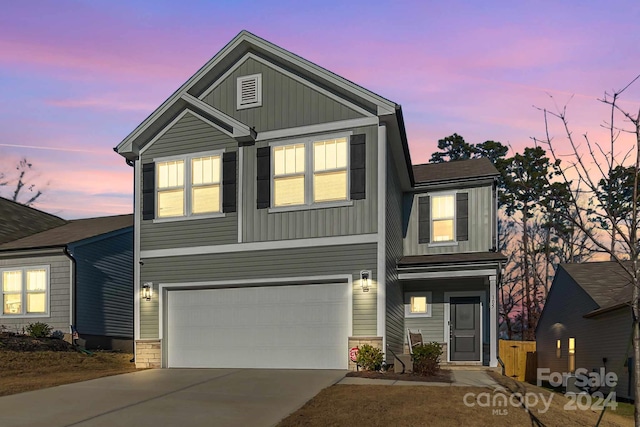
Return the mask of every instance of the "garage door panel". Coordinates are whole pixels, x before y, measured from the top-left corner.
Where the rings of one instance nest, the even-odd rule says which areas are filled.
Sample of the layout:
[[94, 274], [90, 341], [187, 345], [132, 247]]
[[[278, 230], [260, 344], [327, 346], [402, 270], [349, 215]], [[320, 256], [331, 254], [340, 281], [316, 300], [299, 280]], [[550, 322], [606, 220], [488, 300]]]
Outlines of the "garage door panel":
[[319, 285], [271, 286], [260, 287], [172, 291], [168, 293], [167, 328], [168, 367], [228, 367], [345, 369], [347, 365], [346, 351], [348, 334], [348, 303], [349, 293], [347, 284], [325, 284]]

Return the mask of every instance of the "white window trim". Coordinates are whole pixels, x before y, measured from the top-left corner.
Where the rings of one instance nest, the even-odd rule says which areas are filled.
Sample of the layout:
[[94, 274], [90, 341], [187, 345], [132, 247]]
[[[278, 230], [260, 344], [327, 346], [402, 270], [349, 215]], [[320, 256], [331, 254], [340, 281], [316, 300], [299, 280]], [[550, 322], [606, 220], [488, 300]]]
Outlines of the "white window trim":
[[[269, 146], [271, 150], [270, 203], [269, 213], [340, 207], [348, 206], [352, 206], [353, 202], [350, 198], [350, 154], [349, 147], [352, 131], [338, 133], [317, 135], [285, 140], [270, 142]], [[313, 203], [313, 180], [314, 174], [313, 169], [314, 165], [313, 158], [313, 146], [314, 142], [339, 138], [346, 138], [347, 142], [346, 167], [346, 200], [341, 200]], [[294, 145], [297, 144], [304, 144], [305, 148], [305, 185], [304, 204], [287, 206], [274, 206], [274, 182], [275, 158], [273, 155], [273, 148], [281, 146]]]
[[[247, 75], [238, 77], [236, 81], [236, 98], [237, 110], [258, 107], [262, 106], [262, 74], [258, 73], [258, 74]], [[242, 92], [241, 87], [243, 81], [249, 80], [253, 80], [254, 78], [256, 82], [256, 101], [248, 103], [241, 103], [242, 96], [241, 93]]]
[[[432, 307], [433, 303], [432, 298], [432, 291], [417, 291], [415, 292], [405, 292], [404, 297], [409, 299], [409, 303], [405, 304], [405, 318], [419, 318], [432, 317]], [[415, 297], [423, 296], [427, 298], [427, 304], [425, 313], [411, 313], [411, 297]]]
[[[429, 219], [430, 233], [428, 247], [437, 247], [456, 246], [458, 245], [457, 238], [457, 191], [444, 191], [440, 192], [429, 193], [426, 197], [429, 197]], [[433, 221], [434, 221], [432, 212], [433, 204], [433, 197], [440, 197], [442, 196], [453, 196], [454, 207], [453, 212], [453, 240], [447, 241], [441, 241], [435, 242], [433, 234], [434, 230]]]
[[[1, 268], [0, 271], [0, 293], [2, 296], [2, 310], [0, 310], [0, 318], [41, 318], [50, 317], [50, 286], [51, 282], [50, 277], [50, 265], [35, 265], [33, 266], [21, 266]], [[26, 272], [30, 270], [39, 270], [42, 269], [46, 270], [45, 304], [45, 313], [27, 313], [27, 304], [26, 299], [27, 295], [26, 286]], [[22, 313], [10, 314], [4, 314], [4, 299], [3, 276], [5, 271], [18, 271], [22, 271], [21, 297]]]
[[[225, 213], [222, 212], [223, 200], [223, 155], [225, 149], [193, 153], [186, 155], [155, 158], [152, 160], [156, 165], [154, 208], [154, 223], [172, 222], [190, 220], [226, 217]], [[191, 214], [191, 201], [192, 197], [191, 192], [192, 188], [191, 179], [191, 161], [196, 158], [212, 156], [217, 156], [220, 155], [220, 211], [211, 213], [199, 214]], [[184, 215], [180, 216], [166, 217], [158, 217], [158, 193], [157, 164], [163, 162], [171, 161], [182, 160], [184, 163], [183, 173], [184, 171], [183, 183], [184, 198], [183, 203]]]

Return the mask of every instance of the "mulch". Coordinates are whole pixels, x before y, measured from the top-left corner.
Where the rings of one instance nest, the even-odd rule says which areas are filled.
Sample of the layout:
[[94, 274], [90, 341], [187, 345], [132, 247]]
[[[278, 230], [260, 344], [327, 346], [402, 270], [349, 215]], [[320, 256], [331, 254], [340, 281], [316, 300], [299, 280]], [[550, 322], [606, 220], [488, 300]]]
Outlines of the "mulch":
[[411, 373], [403, 373], [405, 374], [390, 372], [368, 371], [352, 371], [346, 374], [347, 377], [355, 377], [373, 379], [397, 380], [404, 381], [429, 382], [439, 382], [452, 383], [451, 372], [452, 371], [440, 369], [433, 376], [423, 376]]
[[32, 352], [43, 351], [68, 352], [73, 352], [77, 351], [73, 345], [61, 339], [51, 338], [35, 338], [24, 335], [19, 335], [8, 333], [0, 333], [0, 351]]

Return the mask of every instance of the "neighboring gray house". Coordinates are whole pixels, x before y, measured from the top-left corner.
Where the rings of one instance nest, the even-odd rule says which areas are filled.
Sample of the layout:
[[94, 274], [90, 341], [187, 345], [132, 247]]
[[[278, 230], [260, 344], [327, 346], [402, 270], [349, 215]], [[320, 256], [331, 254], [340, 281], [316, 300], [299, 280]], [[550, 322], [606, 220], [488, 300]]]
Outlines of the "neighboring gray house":
[[[548, 368], [553, 372], [572, 372], [579, 367], [591, 371], [605, 368], [607, 372], [615, 372], [619, 380], [616, 390], [617, 396], [628, 399], [633, 397], [631, 383], [633, 363], [629, 363], [633, 354], [631, 344], [632, 322], [632, 313], [630, 308], [631, 290], [630, 280], [620, 265], [615, 262], [591, 262], [579, 264], [563, 264], [559, 265], [536, 330], [536, 349], [538, 360], [538, 368]], [[609, 388], [605, 388], [600, 391], [607, 392]]]
[[495, 169], [485, 158], [440, 165], [412, 165], [400, 106], [244, 30], [219, 52], [115, 148], [134, 168], [135, 208], [135, 321], [136, 361], [138, 367], [348, 368], [348, 349], [366, 342], [402, 354], [408, 327], [422, 329], [426, 339], [447, 344], [446, 363], [497, 365], [497, 286], [503, 256], [497, 252]]
[[[133, 324], [133, 214], [66, 221], [55, 217], [61, 225], [30, 235], [0, 244], [0, 283], [3, 295], [3, 308], [0, 314], [0, 325], [10, 331], [22, 331], [28, 324], [40, 321], [48, 324], [55, 329], [69, 333], [71, 325], [75, 325], [81, 337], [89, 348], [132, 350]], [[3, 216], [3, 222], [27, 222], [29, 227], [35, 227], [39, 220], [49, 221], [51, 216], [28, 207], [31, 216], [21, 220], [19, 215], [11, 219]], [[8, 201], [0, 198], [0, 211], [4, 212]], [[18, 231], [16, 235], [24, 234]]]

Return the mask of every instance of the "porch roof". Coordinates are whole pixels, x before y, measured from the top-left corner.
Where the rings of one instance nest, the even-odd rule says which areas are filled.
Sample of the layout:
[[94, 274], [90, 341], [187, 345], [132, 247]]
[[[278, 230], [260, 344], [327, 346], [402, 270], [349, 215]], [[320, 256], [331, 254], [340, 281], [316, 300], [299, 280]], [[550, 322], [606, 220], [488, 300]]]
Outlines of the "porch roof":
[[475, 252], [471, 253], [462, 253], [442, 254], [405, 256], [398, 261], [398, 267], [412, 267], [420, 265], [434, 265], [449, 264], [464, 263], [487, 262], [502, 262], [507, 261], [507, 257], [499, 252]]

